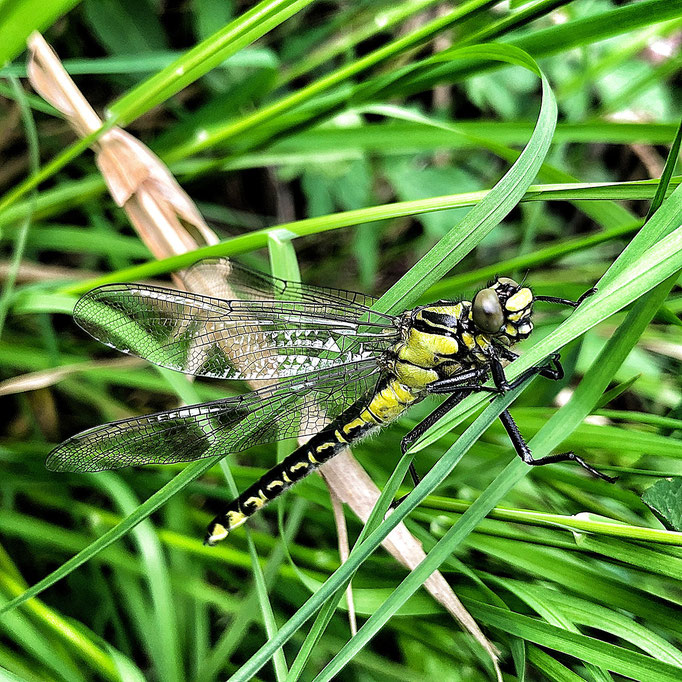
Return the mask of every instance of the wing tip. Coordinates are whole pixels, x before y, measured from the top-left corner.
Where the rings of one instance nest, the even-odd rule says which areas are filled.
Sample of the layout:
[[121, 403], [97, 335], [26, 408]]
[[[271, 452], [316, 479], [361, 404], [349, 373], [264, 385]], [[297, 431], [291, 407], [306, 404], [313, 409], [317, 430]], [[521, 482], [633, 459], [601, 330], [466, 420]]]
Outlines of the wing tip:
[[67, 466], [68, 458], [65, 446], [68, 442], [67, 440], [66, 442], [59, 445], [49, 452], [45, 461], [45, 466], [49, 471], [58, 472], [68, 472], [74, 470]]

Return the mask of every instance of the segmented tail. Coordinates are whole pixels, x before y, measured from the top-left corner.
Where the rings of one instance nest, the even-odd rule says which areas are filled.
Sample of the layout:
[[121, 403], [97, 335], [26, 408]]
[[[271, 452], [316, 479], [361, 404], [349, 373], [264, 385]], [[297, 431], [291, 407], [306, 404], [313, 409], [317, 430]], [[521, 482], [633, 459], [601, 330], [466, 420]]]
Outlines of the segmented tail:
[[340, 441], [335, 437], [336, 433], [329, 429], [324, 429], [304, 445], [297, 449], [248, 488], [229, 504], [225, 512], [214, 519], [209, 526], [204, 543], [211, 546], [224, 539], [235, 528], [246, 522], [248, 518], [279, 496], [297, 482], [311, 473], [335, 455], [346, 445], [348, 441]]
[[419, 398], [394, 378], [389, 378], [379, 382], [370, 401], [358, 401], [302, 446], [297, 449], [229, 504], [225, 512], [214, 519], [208, 527], [205, 543], [211, 546], [227, 537], [230, 531], [244, 523], [247, 519], [298, 481], [311, 473], [337, 454], [346, 446], [365, 437], [374, 430], [392, 421]]

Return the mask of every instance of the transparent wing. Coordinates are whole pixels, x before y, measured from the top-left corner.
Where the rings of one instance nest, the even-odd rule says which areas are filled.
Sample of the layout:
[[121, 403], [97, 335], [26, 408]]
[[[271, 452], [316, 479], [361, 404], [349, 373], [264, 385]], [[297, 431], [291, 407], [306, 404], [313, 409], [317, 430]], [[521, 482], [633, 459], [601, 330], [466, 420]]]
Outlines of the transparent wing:
[[[393, 317], [373, 312], [362, 303], [350, 301], [354, 293], [296, 285], [240, 268], [235, 276], [238, 291], [231, 295], [264, 296], [267, 288], [278, 288], [271, 296], [291, 296], [294, 300], [227, 300], [164, 288], [130, 284], [105, 285], [89, 292], [80, 299], [74, 308], [74, 318], [83, 329], [100, 341], [123, 352], [142, 357], [156, 364], [193, 375], [227, 379], [267, 379], [293, 376], [364, 360], [377, 359], [386, 348], [397, 340], [398, 331]], [[197, 276], [208, 277], [212, 269], [203, 263], [189, 270], [191, 285], [198, 284]]]
[[89, 472], [150, 464], [163, 464], [192, 461], [202, 458], [245, 450], [255, 445], [319, 432], [327, 423], [359, 400], [369, 399], [380, 374], [375, 362], [354, 364], [283, 381], [270, 387], [242, 395], [105, 424], [80, 433], [62, 443], [49, 454], [45, 465], [52, 471]]
[[182, 278], [189, 290], [208, 291], [214, 296], [225, 299], [256, 300], [289, 300], [323, 305], [332, 301], [356, 308], [358, 316], [378, 299], [362, 293], [325, 287], [319, 287], [280, 279], [258, 271], [252, 270], [236, 262], [226, 258], [200, 260], [182, 273]]

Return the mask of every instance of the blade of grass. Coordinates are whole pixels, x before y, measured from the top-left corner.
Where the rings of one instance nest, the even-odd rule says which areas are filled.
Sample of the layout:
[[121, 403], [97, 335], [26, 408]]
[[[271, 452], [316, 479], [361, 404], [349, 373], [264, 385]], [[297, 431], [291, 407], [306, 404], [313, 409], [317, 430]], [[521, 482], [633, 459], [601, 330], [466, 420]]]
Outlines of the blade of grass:
[[460, 57], [473, 57], [503, 61], [519, 65], [540, 77], [542, 85], [542, 104], [533, 135], [513, 165], [502, 178], [487, 194], [485, 199], [472, 208], [462, 221], [446, 235], [397, 283], [382, 296], [376, 305], [376, 309], [385, 312], [404, 310], [426, 290], [444, 275], [509, 213], [522, 197], [541, 167], [550, 145], [556, 123], [557, 111], [554, 95], [544, 75], [533, 60], [522, 51], [496, 45], [483, 45], [460, 49], [452, 53]]
[[[525, 51], [536, 59], [566, 51], [585, 44], [591, 44], [661, 22], [678, 19], [682, 10], [682, 0], [643, 0], [634, 4], [611, 8], [596, 14], [577, 18], [542, 29], [532, 31], [518, 37], [514, 36], [502, 39], [505, 45], [512, 45]], [[415, 74], [407, 74], [404, 82], [396, 81], [380, 93], [382, 99], [390, 98], [397, 89], [403, 94], [421, 91], [432, 87], [441, 81], [453, 82], [481, 73], [497, 66], [489, 64], [471, 64], [428, 67]]]
[[24, 50], [27, 37], [34, 30], [41, 30], [51, 25], [61, 16], [65, 14], [78, 3], [78, 0], [52, 0], [48, 3], [41, 0], [24, 0], [20, 2], [8, 2], [2, 1], [2, 8], [3, 14], [0, 20], [0, 64], [4, 64], [13, 59]]
[[263, 35], [314, 0], [265, 0], [220, 31], [201, 43], [160, 72], [135, 88], [111, 106], [107, 119], [100, 129], [95, 131], [73, 144], [0, 199], [0, 214], [25, 194], [50, 177], [83, 152], [103, 134], [121, 122], [127, 123], [178, 91], [225, 59]]
[[439, 17], [410, 33], [379, 48], [317, 80], [312, 83], [253, 113], [234, 121], [210, 130], [203, 130], [202, 134], [167, 153], [165, 159], [171, 161], [193, 155], [203, 150], [245, 134], [313, 99], [316, 95], [321, 95], [373, 66], [379, 64], [429, 40], [439, 32], [457, 25], [465, 19], [473, 17], [489, 6], [496, 4], [496, 0], [469, 0], [444, 16]]
[[217, 463], [223, 457], [215, 456], [188, 465], [170, 481], [140, 505], [119, 524], [102, 535], [81, 551], [58, 568], [23, 593], [0, 607], [0, 614], [8, 612], [51, 586], [91, 559], [104, 549], [126, 535], [129, 531], [159, 508], [171, 497], [180, 491]]
[[[159, 539], [151, 522], [147, 519], [135, 527], [132, 534], [145, 567], [145, 575], [152, 601], [154, 628], [157, 646], [149, 654], [160, 677], [166, 680], [175, 680], [179, 682], [184, 679], [182, 660], [178, 638], [178, 630], [169, 570]], [[139, 506], [139, 502], [130, 488], [116, 475], [109, 472], [103, 472], [98, 476], [91, 476], [92, 482], [114, 501], [124, 515], [131, 515]]]
[[646, 655], [583, 635], [570, 632], [524, 615], [506, 611], [498, 607], [467, 599], [466, 604], [478, 618], [489, 626], [498, 628], [545, 647], [565, 653], [582, 661], [589, 662], [643, 682], [673, 682], [679, 679], [681, 668], [653, 659]]
[[142, 82], [120, 98], [109, 107], [110, 115], [122, 124], [126, 125], [184, 88], [237, 52], [264, 35], [310, 4], [314, 0], [264, 0], [184, 54], [152, 77]]
[[[26, 246], [30, 226], [32, 222], [36, 199], [35, 192], [29, 200], [28, 212], [22, 221], [16, 233], [11, 263], [0, 297], [0, 337], [1, 339], [5, 321], [13, 294], [16, 280]], [[15, 77], [9, 77], [13, 92], [20, 107], [21, 116], [28, 145], [29, 165], [33, 173], [37, 172], [40, 158], [38, 136], [33, 117], [25, 97], [21, 85]]]
[[[333, 615], [337, 608], [343, 592], [350, 583], [355, 572], [351, 572], [335, 592], [324, 603], [298, 652], [289, 672], [288, 682], [293, 682], [299, 678], [315, 648], [325, 631]], [[403, 456], [391, 474], [357, 540], [355, 546], [359, 546], [369, 534], [377, 528], [385, 517], [402, 481], [407, 473], [414, 456], [409, 454]]]

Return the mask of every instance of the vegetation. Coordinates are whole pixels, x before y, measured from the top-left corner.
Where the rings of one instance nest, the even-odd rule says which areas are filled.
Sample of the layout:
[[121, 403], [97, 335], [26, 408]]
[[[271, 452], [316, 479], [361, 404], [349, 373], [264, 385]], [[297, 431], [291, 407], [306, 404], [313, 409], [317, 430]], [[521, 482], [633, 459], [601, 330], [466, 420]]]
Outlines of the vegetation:
[[[86, 0], [0, 2], [0, 143], [4, 162], [0, 170], [0, 398], [3, 417], [0, 437], [0, 679], [43, 680], [419, 680], [468, 681], [495, 679], [491, 658], [421, 586], [438, 568], [496, 648], [505, 680], [679, 680], [682, 675], [682, 513], [682, 410], [681, 353], [682, 189], [674, 172], [680, 145], [681, 0], [394, 1], [202, 0], [180, 3]], [[422, 403], [391, 428], [352, 450], [383, 492], [367, 526], [346, 513], [352, 554], [341, 566], [333, 505], [321, 477], [311, 477], [216, 548], [202, 546], [203, 527], [217, 511], [295, 445], [260, 448], [222, 460], [85, 475], [57, 475], [44, 469], [45, 454], [64, 437], [107, 421], [240, 392], [241, 385], [187, 379], [111, 352], [76, 328], [69, 315], [77, 296], [103, 281], [170, 281], [170, 274], [207, 255], [233, 257], [272, 274], [379, 295], [376, 308], [393, 313], [433, 299], [467, 297], [496, 273], [525, 279], [536, 293], [575, 298], [596, 284], [599, 291], [573, 314], [538, 304], [535, 331], [508, 372], [510, 379], [559, 350], [567, 372], [561, 383], [540, 379], [491, 402], [488, 394], [472, 395], [401, 459], [400, 438], [434, 407]], [[194, 249], [159, 249], [110, 197], [90, 151], [115, 126], [124, 126], [166, 162], [220, 239]], [[105, 124], [78, 140], [60, 110], [37, 95], [26, 79], [26, 39], [40, 29]], [[537, 457], [571, 449], [619, 480], [611, 486], [569, 463], [530, 469], [517, 458], [496, 416], [508, 405]], [[401, 520], [423, 545], [428, 557], [410, 573], [379, 545]], [[425, 479], [386, 520], [381, 520], [412, 460]], [[343, 593], [351, 577], [358, 630], [354, 635]]]

